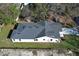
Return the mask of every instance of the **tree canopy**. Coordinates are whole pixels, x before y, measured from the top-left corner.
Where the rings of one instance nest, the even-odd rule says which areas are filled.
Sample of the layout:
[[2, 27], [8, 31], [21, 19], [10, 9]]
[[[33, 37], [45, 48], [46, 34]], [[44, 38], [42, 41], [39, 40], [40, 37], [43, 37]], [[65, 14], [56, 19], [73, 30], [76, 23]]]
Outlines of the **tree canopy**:
[[45, 20], [47, 16], [47, 14], [49, 7], [48, 9], [48, 4], [43, 4], [37, 3], [39, 4], [29, 4], [29, 8], [31, 11], [31, 17], [32, 15], [35, 19], [35, 21], [39, 20], [37, 21], [41, 20]]
[[[19, 8], [18, 10], [16, 4], [9, 4], [8, 7], [5, 3], [5, 6], [0, 6], [4, 8], [0, 8], [0, 19], [1, 17], [0, 22], [1, 20], [4, 24], [13, 23], [11, 24], [15, 23], [15, 20], [16, 18], [19, 14]], [[2, 3], [2, 5], [3, 5], [3, 4]]]

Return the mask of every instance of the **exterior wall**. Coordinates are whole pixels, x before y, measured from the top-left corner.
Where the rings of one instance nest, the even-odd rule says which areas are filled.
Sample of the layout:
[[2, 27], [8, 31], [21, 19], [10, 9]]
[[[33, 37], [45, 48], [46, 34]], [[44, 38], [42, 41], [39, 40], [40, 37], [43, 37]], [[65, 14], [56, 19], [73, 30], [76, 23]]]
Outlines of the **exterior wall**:
[[[46, 36], [38, 38], [37, 38], [39, 42], [59, 42], [60, 40], [58, 38], [51, 38]], [[52, 41], [50, 40], [52, 39]]]
[[64, 36], [63, 32], [59, 32], [60, 36], [60, 37], [64, 37]]
[[[17, 39], [13, 40], [12, 38], [13, 43], [14, 42], [56, 42], [54, 43], [59, 42], [60, 42], [60, 39], [47, 37], [48, 36], [44, 36], [44, 37], [37, 38], [36, 37], [37, 41], [34, 40], [36, 39], [19, 39], [21, 40]], [[52, 40], [53, 41], [51, 41], [51, 40]]]
[[19, 39], [21, 40], [17, 39], [12, 39], [13, 42], [34, 42], [34, 39]]

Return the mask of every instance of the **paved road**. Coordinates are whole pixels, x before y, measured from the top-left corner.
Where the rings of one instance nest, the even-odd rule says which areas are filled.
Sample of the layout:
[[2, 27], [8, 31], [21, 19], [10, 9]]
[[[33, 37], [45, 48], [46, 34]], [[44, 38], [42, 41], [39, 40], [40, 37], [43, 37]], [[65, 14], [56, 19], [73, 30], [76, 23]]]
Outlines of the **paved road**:
[[0, 56], [71, 56], [75, 55], [73, 52], [65, 50], [61, 50], [51, 49], [0, 49]]

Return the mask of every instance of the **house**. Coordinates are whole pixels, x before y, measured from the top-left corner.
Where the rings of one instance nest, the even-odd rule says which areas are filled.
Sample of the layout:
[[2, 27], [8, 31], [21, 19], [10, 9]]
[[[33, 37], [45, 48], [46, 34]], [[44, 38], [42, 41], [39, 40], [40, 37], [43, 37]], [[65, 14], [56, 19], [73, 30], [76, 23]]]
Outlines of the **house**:
[[41, 21], [37, 23], [19, 23], [16, 29], [14, 29], [11, 35], [11, 37], [10, 37], [13, 42], [60, 42], [60, 37], [61, 37], [60, 33], [62, 29], [62, 25], [59, 23], [51, 21]]

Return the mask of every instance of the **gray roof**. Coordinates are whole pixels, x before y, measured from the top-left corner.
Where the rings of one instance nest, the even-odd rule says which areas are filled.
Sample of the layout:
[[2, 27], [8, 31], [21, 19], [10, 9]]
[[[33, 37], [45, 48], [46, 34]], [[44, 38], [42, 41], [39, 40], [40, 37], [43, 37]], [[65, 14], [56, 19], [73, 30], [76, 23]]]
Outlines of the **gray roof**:
[[48, 22], [50, 21], [40, 21], [42, 22], [34, 23], [22, 23], [24, 24], [20, 23], [19, 22], [17, 29], [14, 30], [11, 35], [11, 38], [16, 39], [32, 39], [44, 36], [52, 37], [56, 38], [60, 38], [59, 31], [61, 31], [62, 25], [59, 23], [57, 23], [52, 21]]

